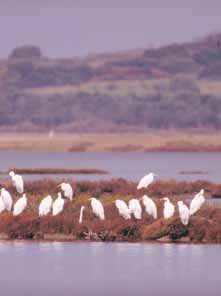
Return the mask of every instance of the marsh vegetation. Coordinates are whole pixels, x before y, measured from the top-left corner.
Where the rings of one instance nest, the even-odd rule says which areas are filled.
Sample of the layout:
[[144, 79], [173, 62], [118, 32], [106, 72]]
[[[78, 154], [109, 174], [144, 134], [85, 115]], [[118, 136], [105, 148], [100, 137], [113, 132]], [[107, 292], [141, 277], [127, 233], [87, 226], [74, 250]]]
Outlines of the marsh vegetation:
[[[49, 215], [45, 217], [38, 217], [38, 206], [43, 197], [49, 194], [55, 197], [58, 181], [46, 180], [27, 182], [26, 186], [26, 190], [28, 198], [28, 207], [21, 216], [13, 217], [11, 213], [2, 213], [0, 223], [1, 238], [18, 239], [70, 240], [121, 241], [139, 241], [190, 242], [221, 243], [221, 208], [217, 206], [213, 206], [205, 205], [194, 215], [190, 219], [189, 225], [185, 226], [181, 223], [177, 209], [174, 217], [167, 220], [163, 219], [163, 202], [160, 198], [166, 196], [170, 196], [171, 200], [175, 203], [179, 200], [186, 200], [191, 197], [202, 188], [205, 188], [207, 198], [221, 198], [221, 185], [210, 183], [205, 181], [189, 182], [163, 181], [158, 181], [148, 187], [148, 195], [152, 197], [157, 204], [158, 212], [158, 218], [156, 221], [143, 210], [142, 220], [137, 220], [133, 218], [130, 220], [124, 220], [118, 213], [114, 201], [119, 198], [127, 201], [133, 197], [140, 197], [144, 194], [145, 190], [138, 192], [135, 183], [126, 181], [122, 179], [112, 179], [114, 180], [91, 182], [87, 181], [77, 182], [71, 182], [72, 187], [74, 188], [75, 194], [73, 201], [66, 204], [63, 212], [57, 216], [53, 216]], [[89, 200], [92, 195], [99, 198], [104, 206], [106, 219], [102, 222], [94, 216], [91, 210]], [[14, 188], [7, 182], [1, 182], [1, 186], [9, 189], [13, 194], [14, 200], [18, 198]], [[85, 210], [82, 224], [78, 224], [79, 218], [80, 208], [84, 204]]]

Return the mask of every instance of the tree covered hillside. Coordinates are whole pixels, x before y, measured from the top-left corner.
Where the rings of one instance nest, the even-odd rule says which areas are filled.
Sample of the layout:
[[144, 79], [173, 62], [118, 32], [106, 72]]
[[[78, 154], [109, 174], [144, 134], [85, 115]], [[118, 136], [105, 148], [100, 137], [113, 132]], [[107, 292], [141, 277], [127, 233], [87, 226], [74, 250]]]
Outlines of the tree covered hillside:
[[62, 59], [52, 59], [44, 57], [40, 49], [34, 46], [26, 46], [14, 49], [7, 60], [0, 60], [0, 130], [21, 130], [28, 131], [53, 129], [63, 131], [137, 131], [152, 128], [213, 128], [217, 129], [221, 127], [221, 34], [215, 34], [194, 42], [182, 44], [174, 44], [155, 49], [133, 50], [122, 52], [89, 56], [84, 58]]

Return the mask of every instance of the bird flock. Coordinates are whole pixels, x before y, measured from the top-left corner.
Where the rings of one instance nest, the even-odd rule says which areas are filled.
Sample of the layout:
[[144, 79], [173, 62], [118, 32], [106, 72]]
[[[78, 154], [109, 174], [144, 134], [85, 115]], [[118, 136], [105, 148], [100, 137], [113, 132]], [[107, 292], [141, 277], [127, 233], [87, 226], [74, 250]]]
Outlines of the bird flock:
[[[132, 215], [139, 221], [142, 217], [142, 208], [141, 203], [142, 201], [146, 213], [154, 219], [157, 219], [158, 215], [157, 211], [157, 207], [154, 201], [146, 195], [141, 198], [134, 198], [129, 200], [128, 204], [123, 200], [118, 199], [114, 201], [116, 207], [120, 216], [126, 220], [131, 219]], [[23, 195], [13, 204], [13, 200], [11, 194], [5, 188], [1, 188], [0, 193], [0, 213], [6, 210], [12, 212], [14, 216], [20, 215], [26, 208], [28, 204], [28, 200], [24, 191], [24, 182], [22, 176], [11, 171], [9, 174], [13, 185], [18, 193]], [[70, 184], [64, 182], [58, 185], [62, 191], [57, 193], [57, 197], [54, 202], [50, 194], [41, 200], [38, 209], [39, 217], [46, 216], [51, 212], [54, 217], [63, 211], [65, 203], [68, 201], [72, 201], [73, 197], [73, 190]], [[204, 190], [203, 189], [191, 200], [189, 208], [183, 201], [178, 201], [177, 204], [179, 214], [181, 221], [184, 225], [188, 225], [190, 216], [197, 212], [205, 202]], [[101, 220], [105, 220], [105, 212], [101, 201], [94, 197], [89, 198], [92, 211], [97, 218]], [[175, 205], [166, 197], [162, 198], [164, 202], [163, 215], [164, 219], [169, 219], [175, 214]], [[142, 178], [138, 184], [137, 191], [143, 188], [146, 189], [153, 182], [156, 175], [153, 173], [149, 173]], [[85, 206], [81, 206], [80, 210], [79, 223], [82, 223]]]

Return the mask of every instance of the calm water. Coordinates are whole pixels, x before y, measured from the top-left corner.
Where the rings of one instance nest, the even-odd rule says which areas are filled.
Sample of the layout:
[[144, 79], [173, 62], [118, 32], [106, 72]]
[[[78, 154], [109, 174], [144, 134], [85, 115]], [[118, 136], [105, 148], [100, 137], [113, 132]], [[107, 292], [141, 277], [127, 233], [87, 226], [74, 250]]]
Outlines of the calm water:
[[[189, 180], [204, 179], [216, 182], [221, 182], [221, 153], [184, 153], [180, 152], [168, 153], [164, 152], [144, 153], [140, 152], [120, 153], [113, 153], [109, 152], [99, 153], [94, 152], [90, 153], [50, 152], [10, 151], [0, 151], [0, 170], [6, 170], [12, 167], [25, 167], [32, 168], [36, 167], [51, 168], [98, 168], [108, 170], [112, 173], [109, 175], [82, 175], [66, 176], [66, 178], [71, 177], [77, 179], [88, 179], [92, 180], [97, 179], [102, 179], [114, 177], [122, 177], [129, 180], [138, 181], [145, 173], [152, 171], [158, 174], [160, 179], [166, 179], [173, 178], [179, 180]], [[208, 174], [186, 175], [179, 174], [180, 171], [191, 171], [193, 170], [209, 172]], [[32, 179], [50, 177], [59, 178], [65, 176], [57, 175], [55, 176], [26, 176], [25, 179]]]
[[1, 274], [0, 279], [1, 295], [33, 296], [46, 295], [60, 296], [73, 295], [107, 296], [112, 295], [138, 296], [173, 295], [216, 296], [221, 295], [220, 268], [221, 255], [220, 246], [214, 245], [189, 245], [122, 243], [61, 243], [57, 242], [51, 243], [4, 242], [0, 244]]

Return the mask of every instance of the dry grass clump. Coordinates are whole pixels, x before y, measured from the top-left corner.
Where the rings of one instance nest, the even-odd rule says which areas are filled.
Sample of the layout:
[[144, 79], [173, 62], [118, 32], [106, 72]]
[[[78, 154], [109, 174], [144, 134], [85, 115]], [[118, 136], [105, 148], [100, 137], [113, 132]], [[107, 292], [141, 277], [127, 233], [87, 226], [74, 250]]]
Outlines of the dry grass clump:
[[61, 233], [64, 239], [72, 237], [72, 240], [81, 239], [91, 240], [114, 241], [116, 240], [121, 241], [123, 240], [132, 241], [140, 240], [141, 237], [139, 231], [141, 222], [137, 222], [134, 218], [130, 221], [126, 221], [118, 215], [117, 210], [113, 204], [106, 207], [105, 208], [106, 221], [101, 221], [95, 217], [88, 205], [85, 209], [83, 223], [81, 224], [78, 223], [80, 209], [79, 205], [75, 206], [74, 203], [67, 203], [64, 210], [60, 215], [54, 217], [50, 215], [46, 217], [38, 217], [37, 213], [29, 209], [28, 209], [20, 216], [14, 217], [9, 213], [3, 213], [1, 217], [0, 226], [0, 233], [5, 233], [11, 239], [43, 239], [49, 235], [55, 239], [60, 237]]
[[174, 217], [166, 220], [161, 217], [155, 221], [144, 212], [141, 220], [135, 220], [132, 216], [132, 220], [125, 220], [119, 216], [114, 204], [105, 205], [105, 220], [101, 221], [93, 214], [89, 205], [88, 201], [85, 201], [85, 210], [82, 224], [78, 223], [80, 207], [79, 203], [75, 206], [75, 202], [66, 204], [64, 211], [59, 215], [54, 217], [50, 215], [46, 217], [38, 217], [37, 213], [32, 210], [28, 209], [20, 216], [14, 217], [9, 213], [5, 213], [1, 214], [0, 227], [0, 233], [7, 234], [8, 238], [13, 239], [36, 239], [71, 240], [119, 241], [150, 241], [157, 240], [161, 241], [161, 239], [167, 237], [167, 241], [177, 242], [182, 241], [183, 238], [187, 238], [189, 242], [198, 243], [221, 243], [221, 208], [216, 208], [208, 206], [204, 206], [197, 214], [191, 217], [190, 222], [188, 226], [184, 226], [179, 219], [177, 211]]
[[153, 184], [151, 186], [149, 190], [150, 195], [156, 195], [161, 196], [170, 195], [187, 195], [190, 197], [195, 193], [199, 191], [203, 188], [205, 189], [206, 195], [208, 195], [213, 198], [217, 198], [221, 197], [221, 185], [219, 184], [215, 184], [207, 181], [201, 180], [190, 182], [182, 181], [178, 182], [174, 180], [162, 180], [158, 181], [157, 181]]
[[191, 220], [190, 228], [189, 233], [190, 239], [194, 242], [208, 242], [221, 243], [221, 208], [212, 206], [205, 206], [199, 211], [198, 215], [193, 216]]
[[168, 235], [169, 231], [168, 226], [168, 221], [163, 219], [160, 219], [155, 222], [149, 225], [145, 226], [143, 226], [141, 230], [142, 232], [142, 239], [145, 240], [155, 240], [165, 236]]
[[208, 206], [204, 206], [199, 212], [190, 218], [189, 225], [185, 226], [180, 222], [177, 212], [174, 217], [167, 220], [163, 219], [162, 218], [149, 225], [141, 227], [142, 237], [143, 240], [158, 240], [162, 241], [161, 238], [167, 238], [167, 241], [182, 241], [183, 238], [187, 238], [186, 242], [201, 243], [221, 243], [221, 208]]

